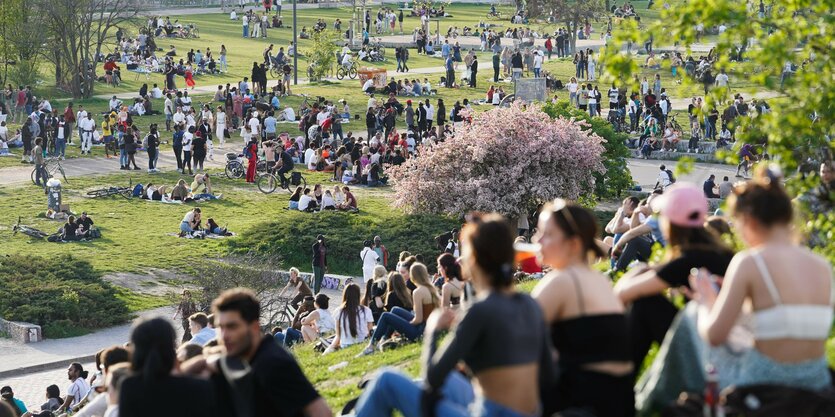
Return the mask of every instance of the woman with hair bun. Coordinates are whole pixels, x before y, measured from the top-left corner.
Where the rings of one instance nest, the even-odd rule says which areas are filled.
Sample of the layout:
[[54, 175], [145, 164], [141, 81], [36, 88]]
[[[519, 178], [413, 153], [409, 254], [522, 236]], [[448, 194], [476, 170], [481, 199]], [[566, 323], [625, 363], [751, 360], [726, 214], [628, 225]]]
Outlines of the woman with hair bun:
[[[446, 417], [487, 416], [518, 417], [540, 415], [542, 408], [540, 400], [543, 390], [549, 390], [553, 380], [553, 367], [542, 310], [530, 296], [516, 292], [513, 286], [514, 239], [515, 231], [500, 215], [488, 215], [466, 225], [462, 232], [462, 266], [478, 291], [479, 298], [466, 310], [438, 309], [429, 319], [425, 332], [423, 389], [402, 373], [391, 370], [384, 371], [369, 384], [357, 404], [356, 417], [389, 416], [396, 408], [406, 417], [417, 417], [434, 415]], [[480, 388], [474, 397], [472, 385], [455, 369], [462, 361], [472, 373], [475, 382]], [[441, 348], [436, 347], [447, 329], [451, 333]], [[412, 278], [420, 274], [415, 274], [416, 263], [412, 268]]]
[[791, 201], [776, 175], [764, 169], [756, 174], [754, 179], [735, 188], [728, 201], [728, 207], [739, 235], [748, 248], [733, 257], [722, 282], [721, 289], [717, 291], [714, 278], [704, 272], [690, 278], [695, 300], [700, 303], [698, 322], [699, 333], [713, 347], [728, 341], [731, 330], [744, 310], [753, 316], [754, 347], [742, 355], [738, 374], [720, 382], [722, 386], [733, 384], [739, 386], [769, 384], [819, 391], [831, 387], [832, 383], [825, 354], [827, 338], [833, 322], [832, 266], [826, 259], [797, 244], [792, 230], [793, 210]]
[[459, 308], [466, 293], [466, 283], [462, 277], [461, 272], [461, 268], [457, 260], [452, 254], [444, 253], [439, 256], [437, 262], [437, 268], [438, 272], [443, 279], [443, 283], [441, 289], [442, 307], [447, 308], [455, 309]]
[[585, 208], [558, 199], [552, 204], [546, 204], [540, 214], [536, 239], [541, 247], [539, 256], [542, 264], [550, 266], [551, 270], [536, 287], [532, 294], [544, 312], [546, 322], [550, 324], [552, 342], [559, 355], [557, 363], [560, 379], [554, 390], [544, 397], [546, 401], [544, 415], [574, 408], [585, 409], [598, 416], [614, 417], [634, 415], [633, 369], [628, 328], [622, 304], [613, 291], [610, 279], [590, 267], [590, 257], [603, 257], [603, 252], [596, 242], [597, 224], [594, 215]]

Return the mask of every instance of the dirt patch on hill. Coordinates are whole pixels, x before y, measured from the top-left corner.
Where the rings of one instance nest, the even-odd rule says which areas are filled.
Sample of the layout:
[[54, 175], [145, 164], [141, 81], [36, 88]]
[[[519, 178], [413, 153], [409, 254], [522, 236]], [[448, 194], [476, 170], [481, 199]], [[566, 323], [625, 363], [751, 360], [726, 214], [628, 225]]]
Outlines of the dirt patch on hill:
[[164, 296], [174, 292], [178, 292], [189, 285], [191, 277], [168, 270], [158, 269], [151, 269], [143, 273], [113, 273], [105, 275], [103, 279], [115, 285], [126, 288], [138, 293], [151, 295]]

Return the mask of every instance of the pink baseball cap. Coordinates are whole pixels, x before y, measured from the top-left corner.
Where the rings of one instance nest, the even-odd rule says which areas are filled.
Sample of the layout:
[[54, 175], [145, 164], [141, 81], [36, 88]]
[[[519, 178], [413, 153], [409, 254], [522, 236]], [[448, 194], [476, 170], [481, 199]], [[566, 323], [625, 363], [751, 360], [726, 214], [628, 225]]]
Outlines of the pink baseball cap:
[[708, 201], [704, 194], [703, 190], [694, 184], [690, 183], [679, 182], [665, 189], [663, 194], [659, 197], [653, 200], [651, 205], [654, 211], [658, 212], [669, 220], [671, 224], [683, 227], [694, 228], [703, 227], [707, 215], [708, 207]]

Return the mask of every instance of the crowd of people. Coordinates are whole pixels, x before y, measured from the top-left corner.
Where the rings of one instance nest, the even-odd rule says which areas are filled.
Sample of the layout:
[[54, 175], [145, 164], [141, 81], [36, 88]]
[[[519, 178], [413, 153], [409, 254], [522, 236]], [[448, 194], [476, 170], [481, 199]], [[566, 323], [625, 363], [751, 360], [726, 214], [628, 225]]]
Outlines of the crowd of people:
[[[259, 301], [250, 290], [227, 290], [212, 303], [212, 314], [200, 313], [187, 296], [178, 311], [188, 332], [179, 348], [172, 323], [162, 318], [137, 320], [129, 344], [102, 350], [93, 379], [78, 363], [68, 367], [69, 385], [62, 399], [56, 386], [49, 386], [43, 410], [73, 410], [82, 415], [138, 415], [154, 410], [157, 415], [194, 415], [196, 405], [183, 400], [187, 394], [201, 399], [199, 415], [250, 415], [248, 410], [264, 414], [326, 416], [332, 413], [285, 346], [319, 343], [324, 354], [359, 344], [359, 356], [375, 354], [381, 347], [424, 340], [422, 384], [399, 371], [384, 369], [374, 374], [352, 409], [356, 416], [390, 415], [395, 410], [408, 417], [421, 415], [427, 409], [444, 416], [468, 415], [468, 407], [478, 407], [480, 415], [529, 416], [582, 411], [600, 416], [629, 416], [635, 413], [635, 380], [653, 342], [663, 347], [654, 362], [673, 365], [650, 368], [670, 373], [682, 366], [695, 371], [668, 379], [663, 392], [705, 387], [704, 407], [711, 409], [721, 406], [707, 394], [711, 388], [752, 389], [759, 387], [816, 392], [833, 388], [824, 352], [833, 317], [831, 264], [793, 240], [794, 207], [775, 173], [762, 169], [753, 180], [733, 186], [726, 217], [708, 217], [708, 204], [702, 188], [681, 182], [640, 201], [628, 198], [605, 230], [615, 238], [601, 241], [593, 213], [582, 207], [559, 199], [540, 208], [534, 240], [538, 259], [546, 273], [530, 296], [515, 290], [517, 227], [498, 214], [474, 214], [431, 268], [404, 251], [394, 271], [386, 271], [388, 251], [379, 238], [363, 243], [363, 280], [345, 286], [339, 308], [331, 309], [330, 297], [320, 292], [328, 255], [324, 235], [313, 246], [314, 289], [293, 268], [282, 294], [289, 290], [298, 313], [287, 329], [260, 322]], [[666, 255], [658, 264], [634, 263], [634, 247], [661, 244]], [[611, 256], [616, 268], [627, 271], [615, 284], [591, 264]], [[27, 407], [14, 397], [12, 387], [3, 387], [3, 405], [23, 414]], [[738, 251], [725, 244], [722, 235], [736, 234], [748, 248]], [[670, 291], [685, 300], [685, 308], [671, 298]], [[247, 390], [235, 381], [251, 377]], [[675, 339], [677, 351], [663, 349]]]

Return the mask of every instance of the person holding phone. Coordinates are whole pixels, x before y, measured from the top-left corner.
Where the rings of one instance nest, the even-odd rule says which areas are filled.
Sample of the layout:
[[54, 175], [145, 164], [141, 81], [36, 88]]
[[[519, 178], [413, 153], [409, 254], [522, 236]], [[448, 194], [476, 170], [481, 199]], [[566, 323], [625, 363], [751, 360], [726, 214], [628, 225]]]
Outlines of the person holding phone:
[[691, 268], [705, 268], [714, 275], [723, 276], [734, 254], [721, 240], [719, 236], [705, 227], [708, 208], [708, 201], [701, 188], [693, 184], [683, 182], [672, 185], [651, 203], [653, 210], [660, 213], [660, 225], [666, 244], [666, 257], [662, 264], [651, 266], [637, 263], [615, 284], [615, 290], [621, 301], [629, 307], [627, 315], [632, 337], [634, 367], [639, 369], [653, 342], [661, 343], [679, 309], [663, 294], [670, 288], [688, 287]]

